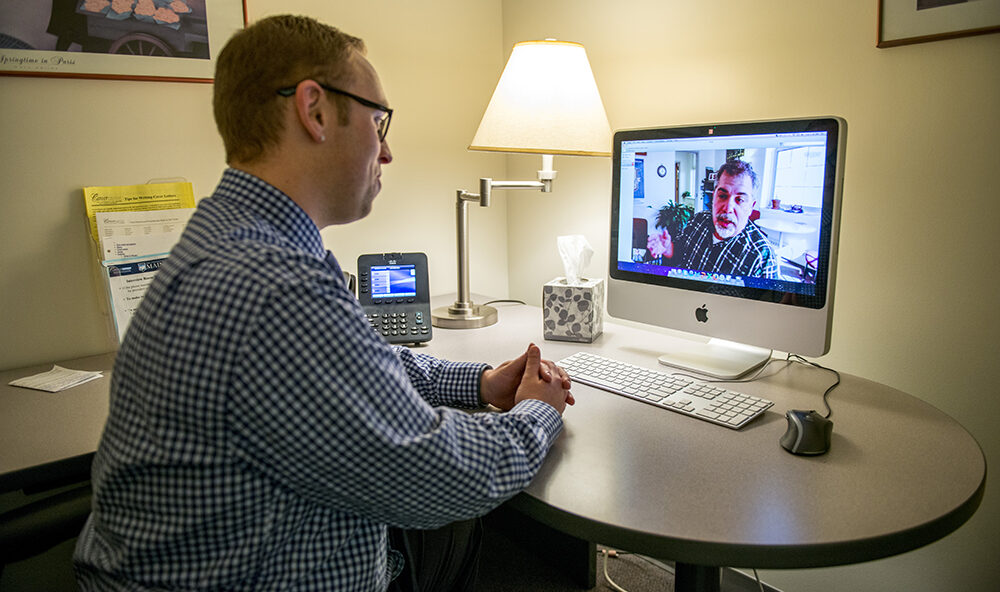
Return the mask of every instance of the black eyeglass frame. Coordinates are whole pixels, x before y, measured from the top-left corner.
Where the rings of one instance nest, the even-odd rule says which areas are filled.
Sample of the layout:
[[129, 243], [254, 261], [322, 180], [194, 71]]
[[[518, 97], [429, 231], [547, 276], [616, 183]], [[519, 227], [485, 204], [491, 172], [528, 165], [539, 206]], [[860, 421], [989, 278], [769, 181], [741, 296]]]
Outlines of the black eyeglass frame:
[[[381, 120], [379, 124], [378, 135], [380, 142], [384, 141], [388, 131], [393, 112], [393, 109], [346, 91], [330, 86], [318, 81], [314, 81], [323, 89], [328, 92], [345, 96], [354, 100], [364, 106], [378, 110], [386, 113], [386, 117]], [[284, 97], [290, 97], [294, 95], [298, 84], [297, 85], [279, 89], [275, 92]]]

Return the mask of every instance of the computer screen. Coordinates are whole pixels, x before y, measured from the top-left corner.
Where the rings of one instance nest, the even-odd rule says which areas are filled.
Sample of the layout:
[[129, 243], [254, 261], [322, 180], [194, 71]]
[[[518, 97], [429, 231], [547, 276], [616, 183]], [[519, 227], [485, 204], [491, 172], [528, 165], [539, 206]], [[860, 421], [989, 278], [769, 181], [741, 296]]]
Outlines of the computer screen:
[[829, 348], [846, 129], [846, 121], [836, 117], [814, 118], [623, 130], [614, 134], [608, 311], [613, 316], [718, 339], [705, 348], [693, 345], [689, 351], [668, 352], [661, 362], [727, 378], [735, 376], [729, 363], [744, 364], [743, 355], [768, 357], [773, 349], [805, 355], [823, 355]]

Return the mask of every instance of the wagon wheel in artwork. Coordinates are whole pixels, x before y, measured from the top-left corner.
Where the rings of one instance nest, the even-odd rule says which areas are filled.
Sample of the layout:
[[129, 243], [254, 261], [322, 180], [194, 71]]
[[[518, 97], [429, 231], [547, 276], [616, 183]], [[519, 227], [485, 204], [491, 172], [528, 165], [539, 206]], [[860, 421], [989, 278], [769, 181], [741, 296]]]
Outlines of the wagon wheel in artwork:
[[173, 52], [170, 46], [155, 36], [144, 33], [130, 33], [118, 39], [111, 44], [109, 53], [127, 55], [157, 56], [172, 57]]

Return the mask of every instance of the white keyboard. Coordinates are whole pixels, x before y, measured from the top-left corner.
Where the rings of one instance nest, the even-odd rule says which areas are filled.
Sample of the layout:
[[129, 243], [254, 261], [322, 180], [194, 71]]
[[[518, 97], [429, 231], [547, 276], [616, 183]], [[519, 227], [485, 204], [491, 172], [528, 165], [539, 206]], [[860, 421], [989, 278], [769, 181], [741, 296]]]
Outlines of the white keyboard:
[[734, 429], [739, 429], [761, 414], [773, 405], [771, 401], [720, 387], [690, 378], [674, 376], [666, 372], [653, 370], [597, 355], [584, 352], [579, 352], [557, 362], [575, 381], [676, 412]]

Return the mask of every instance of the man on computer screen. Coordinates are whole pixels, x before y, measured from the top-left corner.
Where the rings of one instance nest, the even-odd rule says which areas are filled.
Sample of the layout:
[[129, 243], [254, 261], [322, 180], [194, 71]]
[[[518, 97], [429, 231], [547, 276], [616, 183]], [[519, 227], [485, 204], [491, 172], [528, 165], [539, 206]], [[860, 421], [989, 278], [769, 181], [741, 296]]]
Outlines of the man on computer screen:
[[758, 176], [749, 163], [738, 159], [729, 159], [718, 169], [711, 210], [697, 213], [675, 238], [665, 229], [650, 235], [647, 242], [649, 253], [664, 265], [692, 270], [733, 275], [769, 278], [777, 277], [777, 261], [766, 237], [751, 219], [757, 203], [756, 193], [759, 188]]

